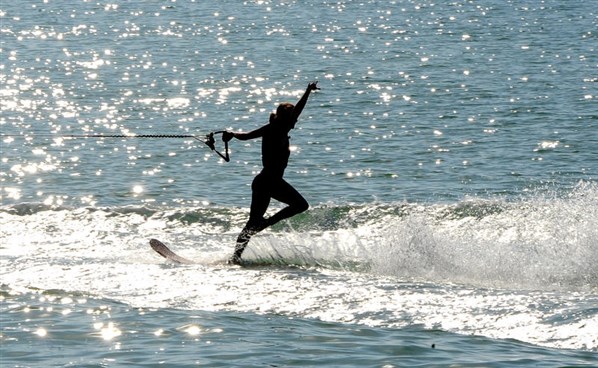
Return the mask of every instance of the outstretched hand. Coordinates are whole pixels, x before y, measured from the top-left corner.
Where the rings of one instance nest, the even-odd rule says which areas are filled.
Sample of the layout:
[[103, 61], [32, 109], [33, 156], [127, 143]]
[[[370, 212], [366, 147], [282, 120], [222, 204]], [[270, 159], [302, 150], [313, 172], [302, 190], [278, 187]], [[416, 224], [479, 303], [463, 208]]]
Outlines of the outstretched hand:
[[318, 81], [313, 81], [315, 82], [310, 82], [308, 85], [308, 89], [309, 91], [320, 90], [320, 89], [317, 85]]

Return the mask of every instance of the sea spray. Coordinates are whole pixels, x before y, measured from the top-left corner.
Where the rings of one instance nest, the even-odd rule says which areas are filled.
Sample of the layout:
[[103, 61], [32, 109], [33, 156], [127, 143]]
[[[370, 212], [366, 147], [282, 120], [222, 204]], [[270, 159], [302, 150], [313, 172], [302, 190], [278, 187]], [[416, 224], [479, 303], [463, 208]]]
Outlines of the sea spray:
[[454, 204], [422, 206], [414, 206], [408, 216], [392, 219], [386, 230], [387, 236], [380, 253], [384, 254], [384, 248], [389, 256], [379, 256], [375, 269], [379, 272], [408, 277], [418, 277], [491, 286], [501, 286], [548, 289], [557, 288], [586, 288], [595, 289], [598, 279], [598, 272], [595, 267], [598, 256], [598, 192], [595, 185], [584, 185], [564, 196], [557, 197], [541, 195], [519, 200], [468, 200]]

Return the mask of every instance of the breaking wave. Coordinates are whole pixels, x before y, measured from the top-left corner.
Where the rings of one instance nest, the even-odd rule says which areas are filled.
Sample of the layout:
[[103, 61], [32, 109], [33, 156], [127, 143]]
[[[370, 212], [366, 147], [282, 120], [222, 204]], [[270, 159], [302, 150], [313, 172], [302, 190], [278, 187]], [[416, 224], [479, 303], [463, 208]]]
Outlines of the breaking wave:
[[[598, 271], [594, 264], [598, 256], [598, 187], [592, 183], [582, 183], [571, 192], [559, 195], [539, 195], [517, 200], [495, 199], [469, 199], [454, 203], [410, 203], [351, 205], [320, 205], [255, 237], [247, 250], [246, 257], [255, 265], [321, 267], [427, 280], [476, 284], [490, 287], [513, 286], [524, 288], [578, 288], [595, 290], [598, 286]], [[0, 211], [2, 252], [6, 257], [60, 258], [67, 263], [83, 259], [111, 261], [103, 257], [120, 257], [145, 262], [150, 258], [146, 241], [154, 236], [174, 246], [175, 250], [204, 263], [217, 263], [226, 259], [249, 212], [242, 208], [168, 208], [152, 207], [68, 208], [29, 203], [2, 207]], [[108, 247], [115, 252], [97, 252]]]

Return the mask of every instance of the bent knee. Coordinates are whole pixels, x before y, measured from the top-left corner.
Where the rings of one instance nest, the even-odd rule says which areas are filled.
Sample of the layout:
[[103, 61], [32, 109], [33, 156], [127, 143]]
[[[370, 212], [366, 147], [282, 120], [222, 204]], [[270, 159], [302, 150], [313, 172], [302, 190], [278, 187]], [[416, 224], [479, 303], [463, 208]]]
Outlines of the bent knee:
[[309, 208], [309, 203], [305, 200], [302, 201], [297, 203], [295, 206], [297, 213], [301, 213], [307, 211]]

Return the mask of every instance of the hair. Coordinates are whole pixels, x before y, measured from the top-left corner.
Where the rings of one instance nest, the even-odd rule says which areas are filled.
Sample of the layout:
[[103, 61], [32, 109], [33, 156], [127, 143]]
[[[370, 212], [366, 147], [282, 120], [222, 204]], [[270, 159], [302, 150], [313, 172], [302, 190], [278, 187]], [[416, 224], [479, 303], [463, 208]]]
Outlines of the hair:
[[286, 102], [285, 103], [281, 103], [277, 108], [276, 113], [271, 113], [270, 116], [270, 120], [269, 118], [270, 123], [273, 123], [279, 120], [286, 121], [284, 120], [289, 120], [294, 109], [294, 105], [290, 103]]

